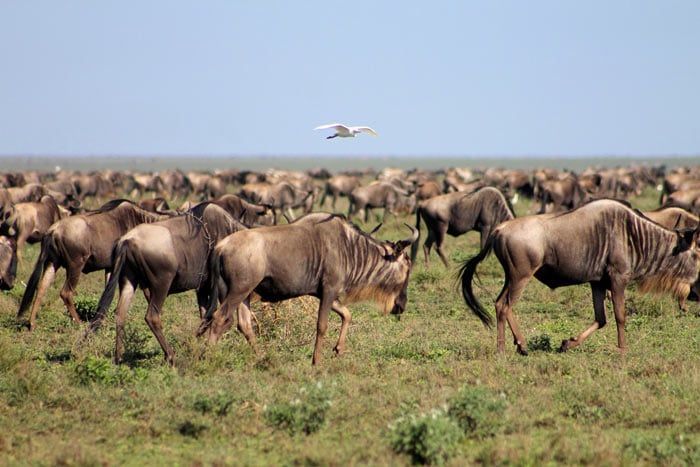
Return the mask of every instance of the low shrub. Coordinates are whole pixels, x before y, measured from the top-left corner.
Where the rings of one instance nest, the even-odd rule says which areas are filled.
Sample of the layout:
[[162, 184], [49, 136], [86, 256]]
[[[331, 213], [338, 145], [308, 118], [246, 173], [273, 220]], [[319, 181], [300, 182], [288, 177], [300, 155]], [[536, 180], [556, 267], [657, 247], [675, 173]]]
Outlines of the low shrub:
[[291, 435], [302, 433], [308, 435], [319, 430], [325, 422], [327, 412], [332, 404], [327, 390], [320, 383], [304, 386], [300, 389], [296, 398], [289, 402], [276, 403], [265, 408], [265, 419], [271, 426], [285, 430]]
[[99, 298], [92, 296], [77, 296], [74, 301], [75, 305], [76, 311], [81, 320], [86, 321], [91, 321], [95, 317], [99, 301]]
[[479, 438], [490, 436], [498, 432], [503, 424], [503, 415], [506, 405], [504, 398], [494, 394], [486, 388], [465, 386], [448, 402], [448, 414], [459, 426], [468, 437]]
[[75, 364], [74, 369], [74, 375], [76, 380], [79, 384], [86, 385], [94, 383], [106, 385], [122, 385], [146, 378], [146, 371], [138, 368], [132, 369], [123, 365], [115, 365], [106, 358], [89, 356], [84, 360]]
[[553, 349], [550, 336], [546, 334], [542, 334], [537, 336], [533, 336], [532, 338], [528, 339], [527, 346], [529, 351], [535, 351], [552, 352]]
[[396, 452], [409, 455], [413, 463], [424, 464], [442, 464], [452, 457], [463, 436], [462, 430], [454, 420], [450, 418], [444, 409], [436, 409], [431, 412], [418, 415], [406, 415], [399, 418], [389, 426], [389, 438], [392, 449]]

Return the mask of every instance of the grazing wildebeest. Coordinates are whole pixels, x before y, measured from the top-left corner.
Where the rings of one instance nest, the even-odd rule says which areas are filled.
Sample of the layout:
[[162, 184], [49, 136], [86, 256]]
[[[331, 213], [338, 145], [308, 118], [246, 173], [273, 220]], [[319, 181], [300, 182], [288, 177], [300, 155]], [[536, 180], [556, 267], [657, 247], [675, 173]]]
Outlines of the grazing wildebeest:
[[12, 238], [4, 236], [0, 236], [0, 290], [9, 290], [13, 288], [16, 276], [17, 264], [17, 250], [16, 241]]
[[349, 196], [350, 200], [348, 211], [348, 218], [351, 218], [359, 212], [364, 210], [364, 222], [368, 222], [370, 210], [374, 208], [384, 208], [383, 219], [385, 221], [389, 212], [395, 215], [397, 206], [401, 202], [401, 198], [407, 198], [410, 194], [387, 181], [375, 181], [366, 186], [361, 186], [354, 189]]
[[117, 240], [128, 231], [139, 224], [158, 221], [167, 217], [145, 211], [129, 200], [118, 199], [107, 203], [97, 210], [63, 219], [52, 225], [42, 241], [40, 254], [33, 272], [30, 277], [18, 311], [18, 317], [22, 317], [32, 303], [28, 329], [33, 330], [36, 323], [36, 316], [45, 292], [52, 283], [57, 270], [63, 266], [66, 270], [66, 278], [60, 295], [73, 321], [81, 321], [76, 311], [73, 298], [81, 273], [110, 269], [112, 265], [112, 249]]
[[697, 295], [700, 284], [698, 273], [700, 265], [700, 254], [697, 243], [700, 231], [689, 231], [683, 234], [666, 229], [618, 201], [606, 199], [588, 203], [573, 211], [557, 215], [531, 216], [511, 220], [497, 227], [485, 246], [477, 256], [465, 262], [461, 270], [462, 293], [466, 303], [485, 325], [490, 326], [492, 318], [473, 295], [472, 282], [477, 266], [493, 249], [505, 272], [505, 284], [496, 301], [497, 329], [497, 347], [499, 352], [505, 351], [505, 324], [507, 320], [519, 353], [527, 354], [526, 343], [512, 310], [532, 275], [551, 288], [586, 283], [591, 284], [595, 322], [578, 336], [562, 341], [560, 352], [578, 346], [597, 329], [606, 325], [605, 292], [610, 289], [617, 326], [618, 347], [625, 350], [625, 289], [630, 282], [639, 282], [641, 291], [671, 292], [679, 299], [689, 298], [691, 290]]
[[20, 256], [26, 242], [32, 244], [40, 242], [52, 224], [64, 217], [54, 199], [50, 196], [44, 196], [37, 202], [26, 202], [18, 203], [13, 206], [12, 212], [3, 224], [3, 233], [16, 238], [17, 242], [17, 246]]
[[643, 214], [654, 221], [668, 229], [682, 231], [696, 229], [700, 223], [700, 219], [695, 215], [679, 207], [663, 207], [653, 211], [644, 211]]
[[128, 309], [137, 286], [147, 291], [148, 303], [145, 320], [161, 346], [168, 364], [174, 364], [174, 353], [164, 336], [160, 316], [163, 304], [168, 295], [195, 289], [202, 319], [208, 302], [209, 287], [207, 262], [211, 252], [218, 241], [232, 233], [246, 228], [220, 206], [204, 201], [182, 215], [158, 222], [140, 225], [132, 229], [120, 238], [114, 249], [114, 264], [112, 274], [100, 299], [95, 317], [90, 326], [91, 331], [96, 330], [104, 319], [118, 285], [120, 294], [116, 312], [116, 332], [115, 363], [121, 363], [124, 347], [124, 326]]
[[[428, 235], [423, 246], [426, 264], [428, 264], [431, 247], [435, 243], [437, 253], [447, 268], [448, 261], [442, 249], [443, 242], [446, 234], [456, 237], [472, 230], [479, 230], [481, 237], [481, 244], [482, 248], [494, 228], [503, 222], [515, 218], [513, 210], [509, 202], [499, 190], [491, 187], [484, 187], [473, 193], [468, 194], [457, 192], [438, 196], [420, 203], [416, 213], [416, 229], [420, 229], [421, 217], [425, 223], [428, 231]], [[414, 262], [418, 248], [418, 241], [411, 248], [411, 257]]]
[[352, 191], [360, 185], [360, 180], [357, 176], [341, 175], [336, 175], [327, 180], [324, 189], [319, 205], [322, 209], [325, 206], [326, 196], [332, 196], [332, 202], [331, 207], [335, 212], [337, 197], [348, 197]]
[[[343, 352], [351, 314], [344, 304], [370, 299], [383, 305], [386, 313], [399, 314], [403, 312], [407, 303], [407, 289], [411, 266], [410, 258], [402, 251], [417, 239], [417, 231], [413, 231], [412, 237], [395, 243], [378, 241], [341, 217], [324, 213], [313, 213], [287, 225], [265, 227], [238, 232], [219, 242], [212, 255], [210, 276], [212, 286], [217, 288], [221, 304], [216, 309], [214, 299], [197, 334], [209, 333], [209, 340], [213, 343], [232, 325], [232, 311], [238, 310], [238, 328], [255, 349], [255, 340], [250, 317], [249, 300], [254, 292], [264, 301], [275, 302], [306, 295], [316, 296], [320, 301], [313, 364], [320, 363], [322, 343], [328, 326], [328, 314], [331, 309], [340, 315], [342, 321], [339, 339], [334, 350], [339, 354]], [[213, 289], [210, 295], [213, 299], [216, 293]]]

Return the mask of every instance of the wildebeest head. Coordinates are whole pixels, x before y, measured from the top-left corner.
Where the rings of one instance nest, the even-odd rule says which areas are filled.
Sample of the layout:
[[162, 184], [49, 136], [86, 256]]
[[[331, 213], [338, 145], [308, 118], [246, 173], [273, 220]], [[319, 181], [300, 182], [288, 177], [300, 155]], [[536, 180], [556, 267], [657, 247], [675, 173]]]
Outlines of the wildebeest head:
[[392, 262], [396, 262], [399, 267], [399, 277], [403, 277], [398, 293], [395, 297], [393, 305], [389, 313], [396, 315], [402, 314], [405, 310], [408, 301], [407, 292], [412, 265], [409, 254], [404, 250], [418, 239], [418, 230], [406, 224], [413, 234], [409, 237], [397, 242], [386, 241], [384, 245], [386, 249], [385, 259]]
[[17, 247], [15, 239], [3, 236], [0, 236], [0, 290], [9, 290], [13, 288], [16, 275], [17, 265]]

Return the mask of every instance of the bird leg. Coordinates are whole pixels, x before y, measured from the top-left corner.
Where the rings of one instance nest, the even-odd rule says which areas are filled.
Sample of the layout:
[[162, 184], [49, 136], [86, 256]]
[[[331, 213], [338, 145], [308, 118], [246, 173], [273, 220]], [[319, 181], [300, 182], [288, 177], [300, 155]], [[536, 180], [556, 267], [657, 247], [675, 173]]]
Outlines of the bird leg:
[[339, 135], [335, 134], [334, 135], [326, 137], [326, 139], [330, 139], [334, 138], [338, 136]]

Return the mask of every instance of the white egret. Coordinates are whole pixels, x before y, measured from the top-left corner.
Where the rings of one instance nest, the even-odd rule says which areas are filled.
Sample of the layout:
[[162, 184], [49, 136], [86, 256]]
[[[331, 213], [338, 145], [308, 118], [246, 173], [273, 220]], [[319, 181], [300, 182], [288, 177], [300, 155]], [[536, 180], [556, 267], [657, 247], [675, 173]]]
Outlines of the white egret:
[[366, 126], [348, 126], [338, 123], [331, 123], [333, 124], [322, 125], [313, 129], [315, 130], [334, 129], [336, 133], [330, 136], [326, 137], [326, 139], [331, 139], [337, 137], [355, 137], [356, 134], [364, 132], [373, 136], [378, 136], [377, 132], [371, 128]]

